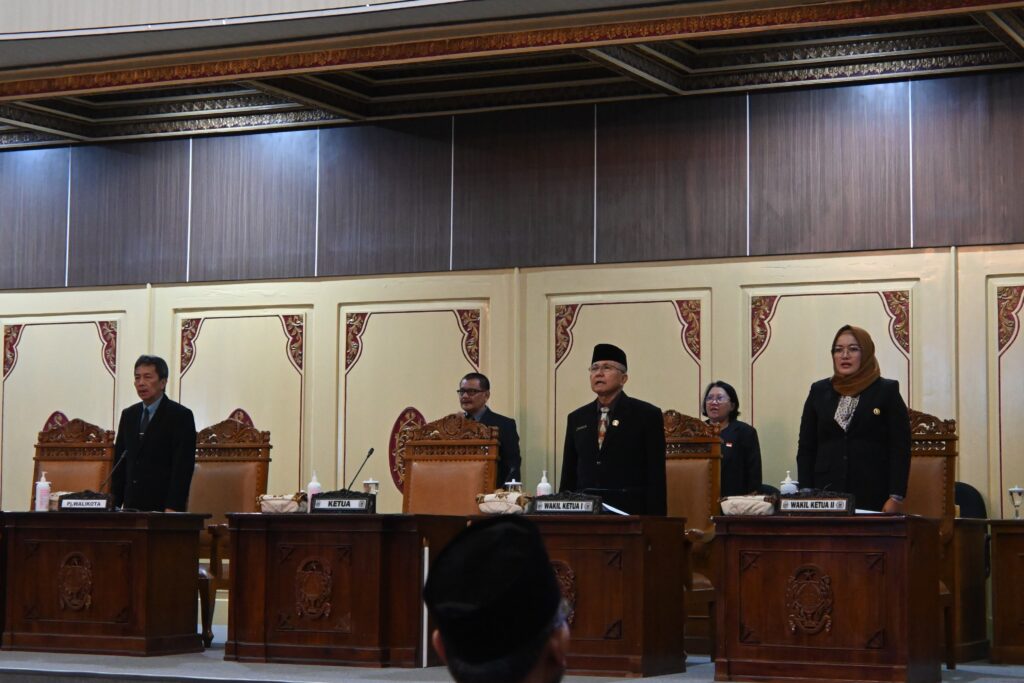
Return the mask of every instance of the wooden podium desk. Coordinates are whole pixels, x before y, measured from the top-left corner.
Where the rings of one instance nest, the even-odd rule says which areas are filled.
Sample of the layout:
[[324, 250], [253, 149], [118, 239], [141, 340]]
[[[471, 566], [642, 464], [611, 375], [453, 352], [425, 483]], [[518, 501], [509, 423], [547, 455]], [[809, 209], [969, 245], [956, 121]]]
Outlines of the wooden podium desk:
[[990, 520], [992, 568], [992, 602], [993, 634], [990, 658], [993, 663], [1006, 664], [1024, 664], [1024, 579], [1024, 520]]
[[369, 666], [421, 667], [425, 655], [429, 665], [440, 663], [425, 640], [421, 592], [425, 578], [424, 555], [426, 550], [430, 562], [467, 522], [466, 518], [452, 516], [337, 514], [273, 514], [241, 513], [228, 515], [232, 559], [228, 633], [225, 649], [226, 660]]
[[3, 649], [130, 655], [151, 655], [198, 652], [203, 649], [196, 623], [196, 602], [198, 586], [198, 539], [206, 515], [173, 513], [83, 512], [19, 512], [3, 514], [6, 557], [6, 616], [2, 640]]
[[938, 595], [939, 536], [937, 520], [897, 515], [859, 515], [851, 517], [715, 517], [717, 540], [723, 554], [719, 579], [717, 658], [715, 664], [715, 681], [766, 681], [823, 680], [928, 683], [940, 681], [941, 616]]
[[684, 534], [685, 520], [677, 518], [600, 515], [572, 516], [533, 515], [529, 518], [539, 526], [563, 593], [571, 608], [570, 624], [571, 638], [567, 660], [569, 673], [639, 677], [681, 672], [685, 671], [685, 612], [684, 585], [689, 566]]

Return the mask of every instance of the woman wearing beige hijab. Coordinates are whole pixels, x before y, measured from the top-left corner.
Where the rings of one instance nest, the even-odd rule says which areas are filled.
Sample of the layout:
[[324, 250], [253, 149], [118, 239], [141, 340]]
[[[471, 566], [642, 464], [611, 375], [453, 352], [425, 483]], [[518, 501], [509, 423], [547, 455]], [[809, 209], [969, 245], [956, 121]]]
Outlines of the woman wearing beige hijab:
[[857, 508], [900, 513], [906, 492], [910, 463], [910, 432], [907, 408], [899, 392], [899, 382], [881, 377], [872, 339], [864, 329], [845, 324], [835, 335], [831, 350], [834, 371], [832, 377], [815, 382], [811, 387], [802, 413], [797, 459], [800, 486], [854, 494]]

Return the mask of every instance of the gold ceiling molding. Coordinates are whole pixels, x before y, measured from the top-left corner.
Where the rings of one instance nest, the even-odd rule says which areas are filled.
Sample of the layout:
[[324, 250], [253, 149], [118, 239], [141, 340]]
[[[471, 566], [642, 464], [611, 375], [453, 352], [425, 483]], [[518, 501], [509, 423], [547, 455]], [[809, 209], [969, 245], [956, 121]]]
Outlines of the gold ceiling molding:
[[946, 14], [959, 14], [1024, 6], [1024, 2], [993, 2], [989, 0], [867, 0], [860, 2], [849, 2], [602, 24], [587, 26], [556, 28], [334, 49], [173, 65], [109, 70], [104, 72], [0, 82], [0, 100], [27, 99], [244, 79], [300, 73], [312, 73], [404, 63], [446, 60], [528, 52], [571, 49], [609, 44], [678, 39], [717, 35], [852, 24], [869, 21], [905, 19]]

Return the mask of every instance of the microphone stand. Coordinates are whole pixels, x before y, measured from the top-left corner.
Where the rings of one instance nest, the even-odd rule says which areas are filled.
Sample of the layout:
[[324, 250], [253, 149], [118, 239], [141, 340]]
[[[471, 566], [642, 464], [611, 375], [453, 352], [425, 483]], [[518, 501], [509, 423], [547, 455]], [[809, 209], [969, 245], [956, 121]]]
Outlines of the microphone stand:
[[356, 472], [346, 489], [347, 490], [351, 491], [351, 487], [355, 481], [358, 477], [361, 471], [370, 457], [374, 452], [374, 448], [370, 447], [367, 454], [362, 463]]

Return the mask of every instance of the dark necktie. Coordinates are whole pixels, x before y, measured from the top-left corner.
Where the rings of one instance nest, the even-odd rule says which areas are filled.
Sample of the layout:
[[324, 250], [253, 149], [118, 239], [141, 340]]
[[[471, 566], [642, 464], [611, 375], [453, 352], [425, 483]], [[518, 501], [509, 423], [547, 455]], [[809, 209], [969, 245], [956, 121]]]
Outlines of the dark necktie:
[[142, 418], [139, 432], [141, 436], [145, 434], [147, 428], [150, 421], [150, 413], [147, 407], [144, 406]]

